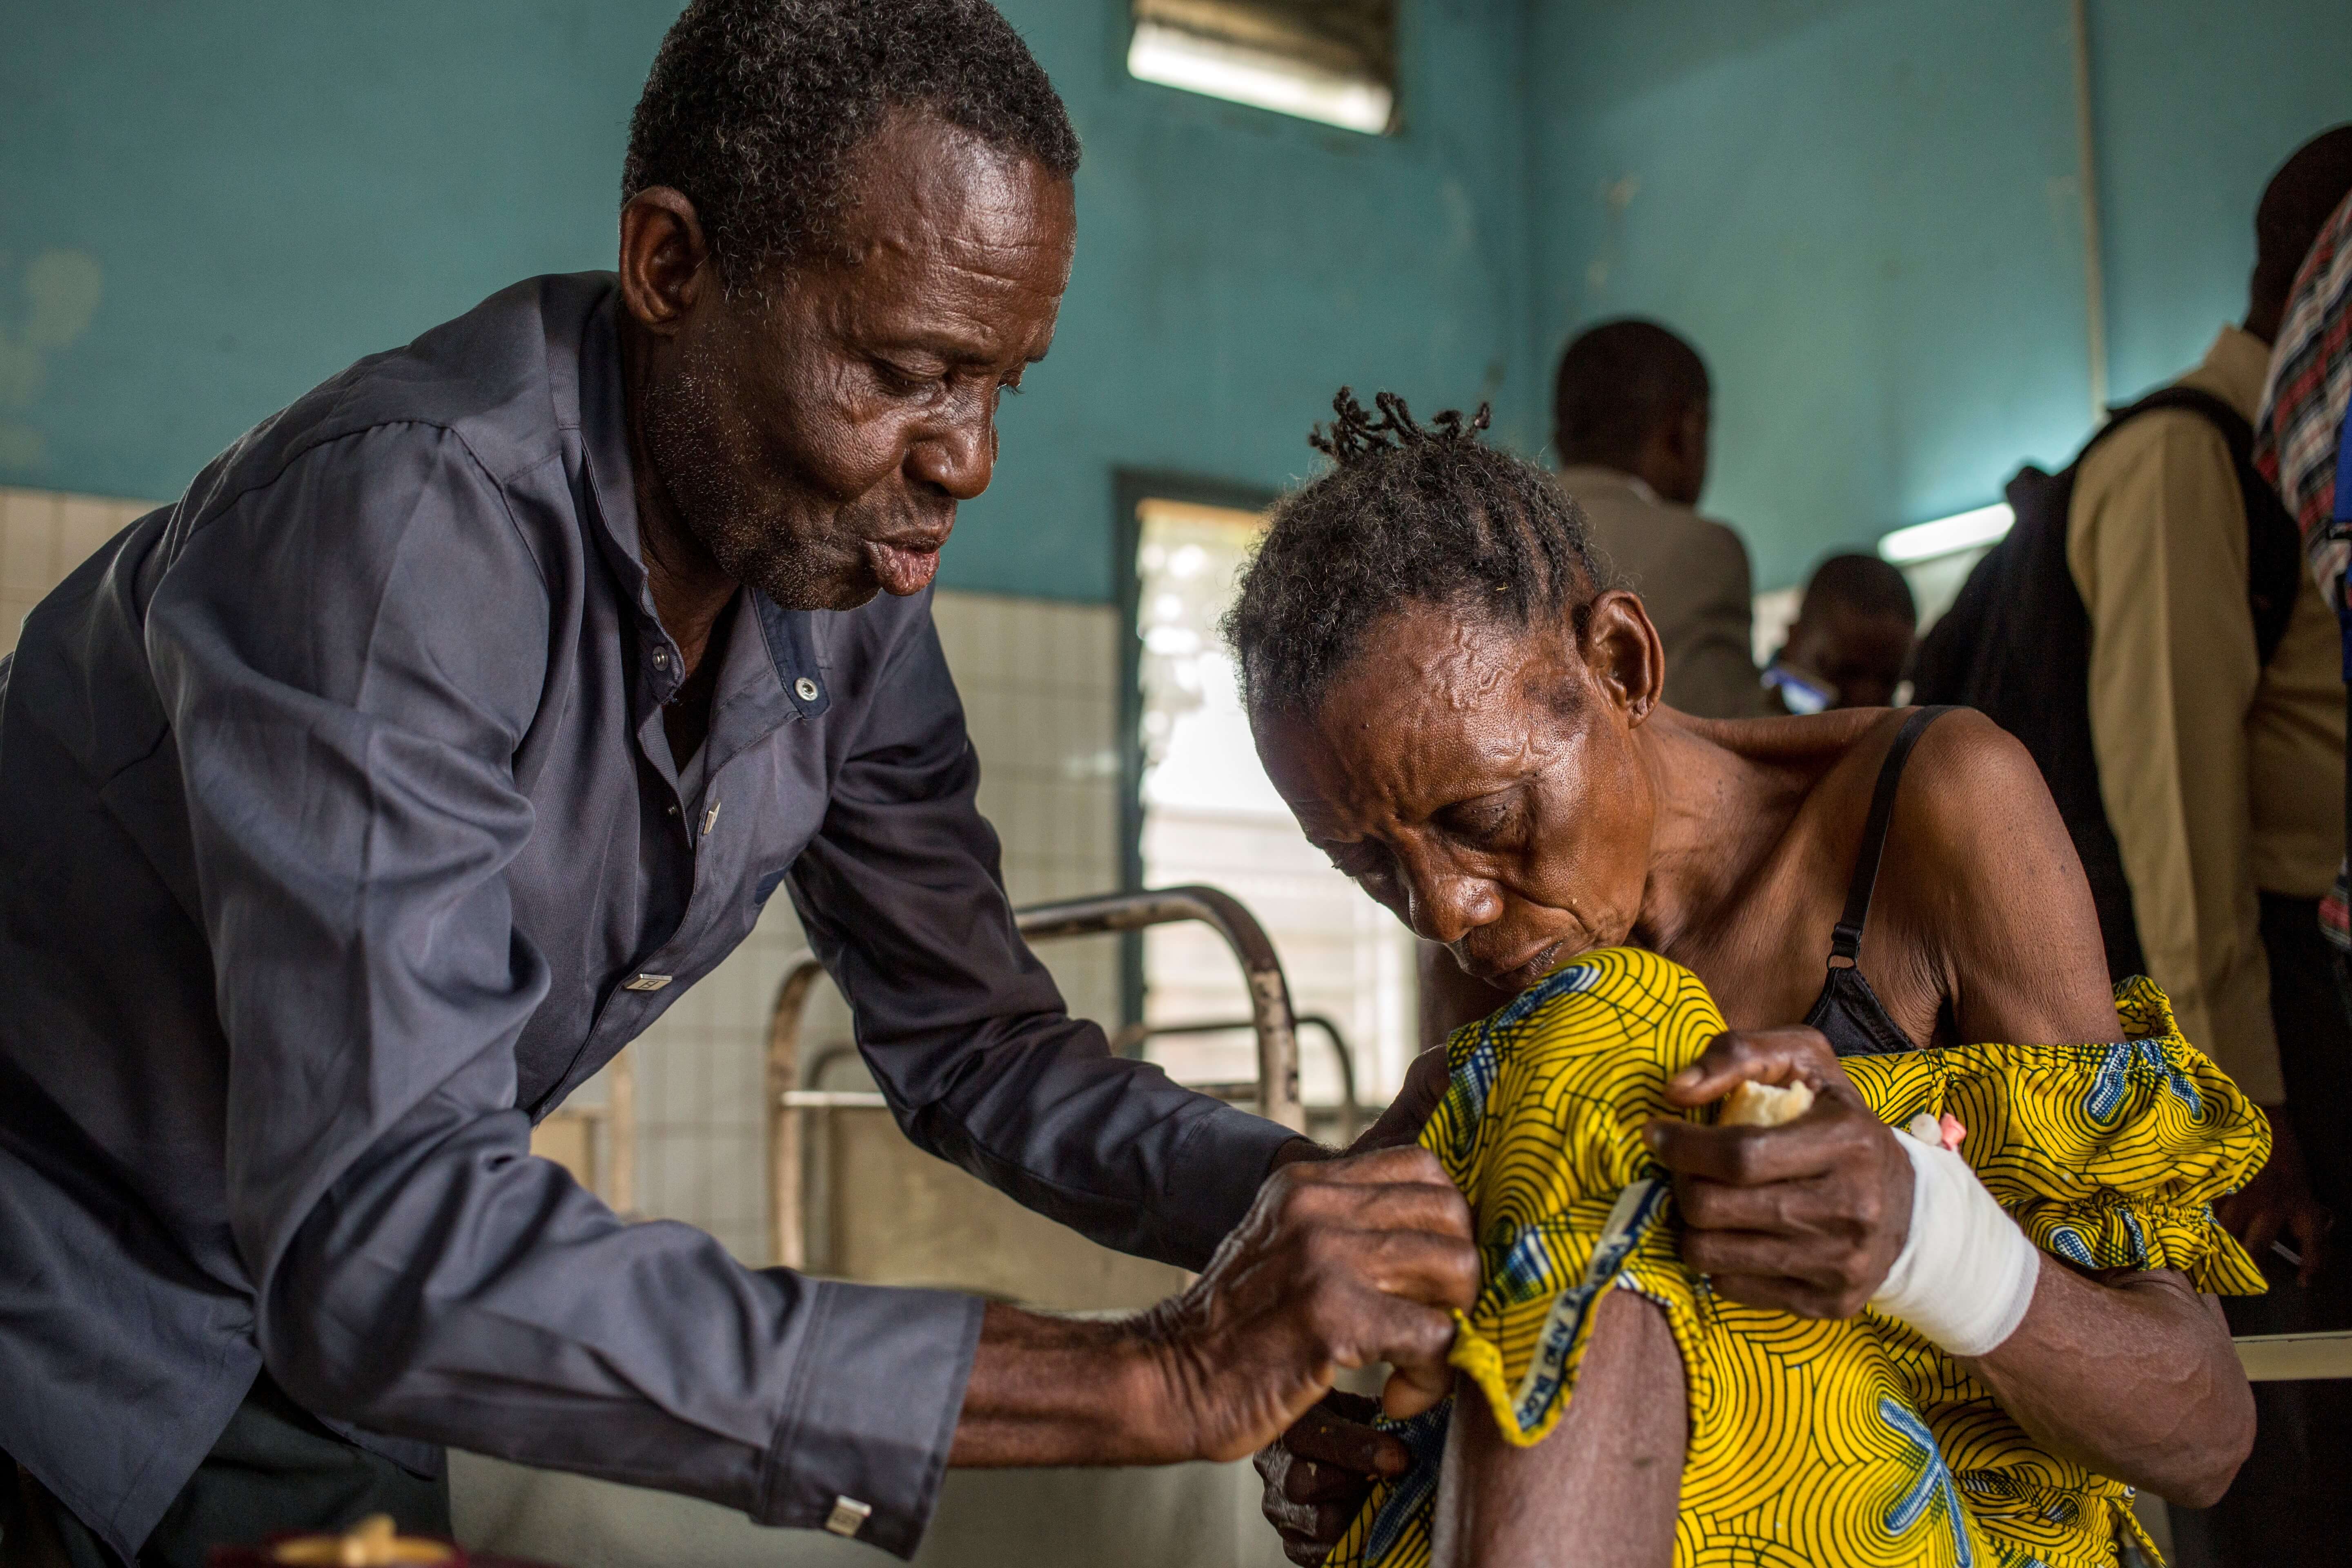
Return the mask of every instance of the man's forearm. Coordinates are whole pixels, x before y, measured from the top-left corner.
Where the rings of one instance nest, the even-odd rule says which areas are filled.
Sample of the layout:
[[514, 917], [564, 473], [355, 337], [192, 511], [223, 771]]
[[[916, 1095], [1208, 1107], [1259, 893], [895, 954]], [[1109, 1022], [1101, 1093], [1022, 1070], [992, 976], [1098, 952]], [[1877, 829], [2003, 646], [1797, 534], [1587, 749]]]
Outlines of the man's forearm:
[[2206, 1506], [2224, 1489], [2251, 1446], [2254, 1419], [2251, 1394], [2219, 1314], [2175, 1272], [2125, 1275], [2110, 1285], [2084, 1279], [2044, 1254], [2033, 1302], [2017, 1331], [1992, 1353], [1965, 1363], [1993, 1389], [2003, 1408], [2040, 1443], [2099, 1472], [2191, 1506]]
[[1164, 1464], [1195, 1458], [1181, 1424], [1172, 1419], [1148, 1341], [1131, 1319], [1109, 1321], [1051, 1317], [993, 1302], [987, 1310], [949, 1462], [956, 1468], [987, 1468]]

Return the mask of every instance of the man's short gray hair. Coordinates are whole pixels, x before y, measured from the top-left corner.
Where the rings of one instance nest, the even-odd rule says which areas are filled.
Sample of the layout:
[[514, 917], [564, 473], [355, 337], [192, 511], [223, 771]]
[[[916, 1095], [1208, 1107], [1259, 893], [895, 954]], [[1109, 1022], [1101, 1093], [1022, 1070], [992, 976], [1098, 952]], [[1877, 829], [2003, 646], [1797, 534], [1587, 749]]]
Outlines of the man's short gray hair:
[[676, 188], [691, 200], [729, 289], [754, 287], [766, 269], [803, 258], [827, 238], [845, 203], [845, 168], [849, 153], [896, 108], [921, 109], [998, 147], [1027, 156], [1065, 179], [1079, 165], [1080, 145], [1062, 101], [1020, 36], [987, 0], [693, 0], [667, 34], [632, 119], [622, 190], [624, 202], [652, 185]]

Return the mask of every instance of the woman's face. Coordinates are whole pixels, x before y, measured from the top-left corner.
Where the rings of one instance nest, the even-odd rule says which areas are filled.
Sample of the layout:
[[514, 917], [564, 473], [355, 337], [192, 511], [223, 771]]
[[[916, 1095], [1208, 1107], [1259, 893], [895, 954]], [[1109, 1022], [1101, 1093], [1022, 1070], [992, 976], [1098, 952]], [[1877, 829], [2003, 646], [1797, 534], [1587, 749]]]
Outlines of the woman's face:
[[1642, 904], [1655, 807], [1636, 731], [1655, 704], [1661, 663], [1656, 636], [1633, 595], [1612, 592], [1594, 602], [1582, 639], [1567, 626], [1520, 631], [1434, 605], [1412, 605], [1374, 627], [1362, 652], [1310, 717], [1254, 715], [1254, 731], [1265, 768], [1310, 838], [1339, 867], [1423, 937], [1446, 944], [1467, 972], [1502, 989], [1521, 990], [1580, 951], [1627, 941]]

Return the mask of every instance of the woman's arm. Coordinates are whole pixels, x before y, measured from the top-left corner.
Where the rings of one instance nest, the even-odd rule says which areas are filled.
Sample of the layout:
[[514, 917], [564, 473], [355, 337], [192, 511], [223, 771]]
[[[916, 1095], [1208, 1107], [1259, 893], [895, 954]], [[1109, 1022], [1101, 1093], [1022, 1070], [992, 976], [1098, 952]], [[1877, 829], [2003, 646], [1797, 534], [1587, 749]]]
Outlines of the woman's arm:
[[1941, 717], [1920, 739], [1897, 795], [1870, 926], [1864, 931], [1860, 964], [1864, 973], [1947, 1010], [1958, 1042], [2076, 1043], [2117, 1038], [2118, 1026], [2097, 911], [2070, 836], [2032, 757], [2019, 742], [1971, 710]]
[[[1712, 1102], [1742, 1080], [1809, 1083], [1818, 1099], [1801, 1120], [1770, 1130], [1658, 1121], [1648, 1131], [1653, 1152], [1674, 1173], [1685, 1228], [1683, 1258], [1728, 1299], [1823, 1319], [1855, 1316], [1879, 1289], [1908, 1237], [1914, 1171], [1894, 1131], [1877, 1121], [1815, 1030], [1790, 1028], [1719, 1036], [1696, 1066], [1667, 1082], [1668, 1099], [1691, 1107]], [[2220, 1317], [2171, 1272], [2128, 1275], [2109, 1283], [2077, 1276], [2043, 1255], [2031, 1305], [2009, 1340], [1968, 1364], [1982, 1370], [2003, 1406], [2037, 1442], [2098, 1472], [2188, 1504], [2208, 1503], [2225, 1488], [2252, 1444], [2252, 1399]]]
[[1433, 1526], [1433, 1568], [1664, 1568], [1673, 1558], [1676, 1510], [1688, 1436], [1685, 1379], [1680, 1356], [1662, 1309], [1628, 1290], [1610, 1290], [1601, 1302], [1573, 1397], [1556, 1428], [1538, 1445], [1520, 1447], [1504, 1439], [1480, 1390], [1463, 1379], [1447, 1437]]
[[[1923, 862], [1915, 886], [1936, 889], [1947, 992], [1961, 1040], [2069, 1042], [2114, 1038], [2116, 1026], [2096, 912], [2070, 837], [2029, 753], [2011, 737], [1972, 711], [1946, 716], [1920, 748], [1918, 788], [1898, 829]], [[2223, 1489], [2252, 1441], [2252, 1401], [2217, 1304], [2199, 1298], [2177, 1271], [2080, 1274], [2044, 1256], [2032, 1307], [2011, 1341], [1971, 1363], [2030, 1434], [2053, 1450], [2181, 1503], [2201, 1506]]]
[[2083, 1277], [2044, 1254], [2032, 1307], [2015, 1332], [1991, 1353], [1962, 1363], [1992, 1389], [2004, 1409], [2042, 1447], [2099, 1472], [2189, 1507], [2210, 1507], [2224, 1491], [2251, 1447], [2255, 1430], [2253, 1399], [2217, 1304], [2198, 1295], [2178, 1271], [2117, 1272], [2098, 1279]]

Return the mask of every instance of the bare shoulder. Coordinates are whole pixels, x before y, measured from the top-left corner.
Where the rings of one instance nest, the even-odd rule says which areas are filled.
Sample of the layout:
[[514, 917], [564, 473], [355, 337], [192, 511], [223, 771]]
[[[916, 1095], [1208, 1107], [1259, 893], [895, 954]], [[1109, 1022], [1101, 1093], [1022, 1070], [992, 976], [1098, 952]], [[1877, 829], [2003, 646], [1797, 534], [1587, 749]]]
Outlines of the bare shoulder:
[[2034, 761], [2020, 742], [1973, 709], [1944, 713], [1919, 737], [1904, 773], [1891, 824], [1882, 883], [1895, 895], [1923, 953], [1939, 957], [1963, 1033], [1971, 1038], [2043, 1041], [2105, 1038], [2113, 1031], [2113, 1007], [2095, 905], [2072, 842]]
[[[1937, 716], [1918, 737], [1905, 773], [1904, 798], [1942, 836], [1951, 836], [1958, 847], [1990, 832], [2014, 833], [2019, 827], [2042, 824], [2063, 839], [2064, 830], [2038, 767], [2022, 743], [1981, 712], [1970, 708], [1954, 708]], [[1895, 710], [1896, 724], [1916, 710]]]
[[[2086, 910], [2089, 895], [2073, 845], [2036, 763], [2021, 742], [1974, 709], [1957, 709], [1941, 715], [1919, 736], [1904, 772], [1890, 832], [1889, 858], [1899, 852], [1906, 869], [1979, 899], [1992, 898], [2018, 911], [2066, 903], [2065, 890], [2079, 884]], [[2036, 924], [2063, 924], [2063, 912], [2032, 914]]]

